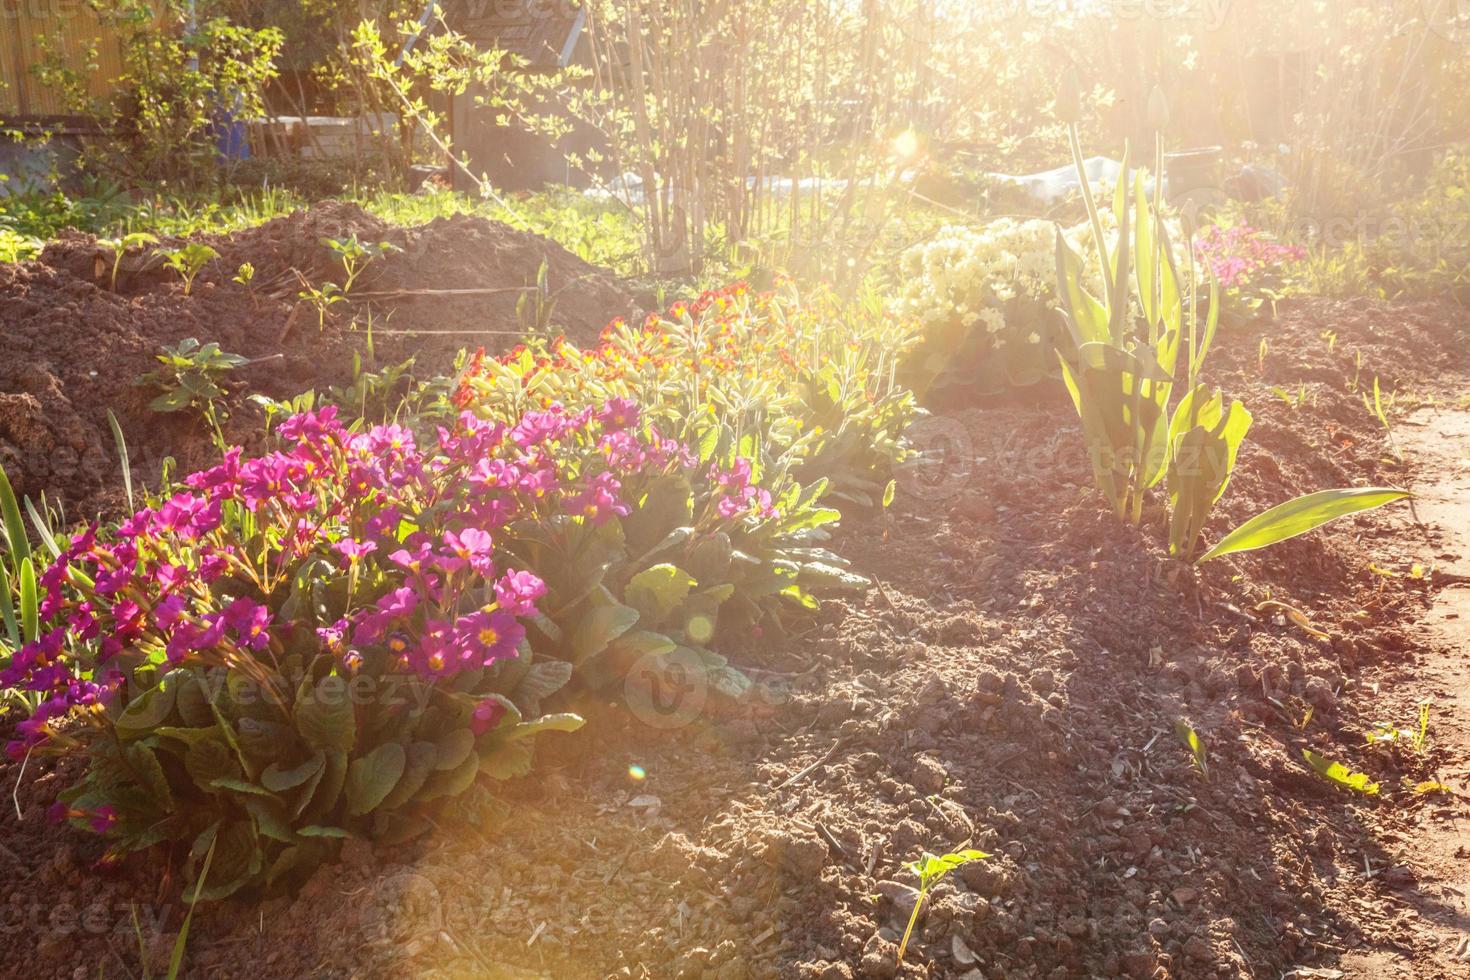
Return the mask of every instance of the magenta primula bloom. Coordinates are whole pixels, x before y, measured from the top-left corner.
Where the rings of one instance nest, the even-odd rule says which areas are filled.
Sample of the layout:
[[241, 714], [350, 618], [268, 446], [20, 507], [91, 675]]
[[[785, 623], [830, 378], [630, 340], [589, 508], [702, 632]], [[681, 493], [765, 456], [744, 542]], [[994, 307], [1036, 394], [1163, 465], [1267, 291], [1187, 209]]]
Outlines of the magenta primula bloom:
[[391, 538], [396, 532], [403, 518], [401, 513], [397, 507], [389, 505], [367, 521], [364, 526], [365, 533], [369, 536], [375, 538]]
[[378, 546], [375, 541], [359, 541], [349, 538], [345, 538], [333, 543], [333, 550], [339, 553], [344, 559], [344, 564], [349, 565], [357, 564], [362, 559], [376, 551]]
[[309, 411], [295, 415], [281, 423], [276, 432], [284, 439], [307, 443], [319, 442], [325, 438], [340, 435], [343, 430], [338, 418], [338, 408], [333, 404], [314, 411]]
[[625, 474], [641, 471], [647, 463], [649, 458], [642, 443], [628, 431], [617, 431], [604, 436], [599, 445], [600, 450], [606, 460], [609, 467]]
[[468, 479], [472, 486], [482, 491], [486, 491], [516, 488], [522, 475], [520, 468], [513, 463], [498, 458], [478, 459], [472, 467], [468, 475]]
[[194, 473], [185, 478], [185, 485], [195, 490], [208, 492], [211, 497], [217, 496], [216, 491], [232, 491], [239, 479], [242, 448], [237, 446], [226, 451], [222, 463], [212, 468]]
[[446, 531], [442, 537], [448, 553], [439, 559], [439, 566], [449, 573], [467, 566], [480, 574], [490, 577], [496, 574], [492, 560], [493, 550], [493, 539], [488, 532], [475, 528], [467, 528], [459, 532]]
[[478, 737], [494, 729], [508, 712], [506, 706], [501, 702], [493, 698], [486, 698], [478, 703], [472, 713], [469, 726], [473, 734]]
[[637, 427], [641, 418], [640, 407], [630, 399], [615, 398], [608, 401], [600, 412], [595, 416], [610, 433]]
[[583, 518], [596, 526], [615, 516], [621, 517], [630, 514], [631, 510], [620, 498], [621, 483], [611, 474], [605, 472], [598, 475], [584, 492], [568, 499], [566, 505], [568, 513]]
[[546, 594], [547, 588], [545, 582], [535, 575], [526, 571], [513, 571], [507, 573], [496, 582], [494, 588], [499, 608], [509, 614], [517, 617], [530, 615], [536, 612], [536, 602]]
[[212, 584], [222, 577], [228, 567], [229, 559], [226, 554], [214, 553], [208, 553], [201, 558], [199, 568], [199, 574], [202, 581], [207, 584]]
[[401, 548], [389, 555], [389, 560], [400, 567], [412, 573], [417, 574], [423, 573], [435, 557], [433, 549], [427, 542], [419, 542], [411, 548]]
[[524, 450], [561, 437], [569, 429], [569, 422], [560, 406], [554, 406], [545, 412], [527, 412], [510, 432], [509, 437], [517, 446]]
[[[236, 446], [217, 465], [192, 475], [157, 507], [138, 511], [108, 534], [89, 527], [70, 539], [60, 557], [36, 574], [43, 633], [12, 656], [0, 682], [38, 695], [39, 708], [17, 728], [12, 752], [23, 754], [48, 739], [69, 712], [93, 712], [118, 691], [134, 694], [122, 681], [123, 669], [161, 652], [164, 663], [237, 668], [311, 626], [275, 617], [301, 574], [334, 578], [342, 573], [320, 560], [327, 555], [360, 572], [353, 589], [327, 589], [336, 621], [314, 630], [319, 651], [348, 674], [384, 663], [435, 681], [468, 668], [516, 656], [525, 632], [517, 617], [533, 615], [547, 587], [535, 574], [495, 565], [496, 527], [558, 513], [577, 493], [597, 519], [627, 511], [616, 477], [597, 471], [596, 438], [641, 415], [631, 403], [571, 415], [559, 407], [526, 415], [515, 428], [465, 415], [425, 453], [407, 428], [388, 425], [350, 434], [331, 407], [291, 417], [275, 431], [287, 447], [249, 458]], [[637, 439], [618, 429], [619, 459], [630, 467], [637, 459]], [[586, 477], [568, 485], [573, 452], [592, 460]]]
[[213, 622], [206, 626], [183, 619], [178, 620], [169, 635], [165, 650], [169, 664], [177, 665], [185, 661], [190, 655], [202, 650], [211, 648], [220, 642], [224, 633], [224, 625], [222, 617], [216, 617]]
[[498, 660], [516, 657], [519, 643], [524, 639], [525, 631], [512, 614], [503, 611], [487, 612], [482, 611], [460, 619], [456, 625], [455, 635], [466, 666], [488, 665]]
[[224, 611], [221, 618], [222, 624], [234, 632], [238, 643], [256, 651], [264, 649], [268, 644], [270, 639], [268, 630], [272, 620], [270, 609], [244, 596], [233, 601]]

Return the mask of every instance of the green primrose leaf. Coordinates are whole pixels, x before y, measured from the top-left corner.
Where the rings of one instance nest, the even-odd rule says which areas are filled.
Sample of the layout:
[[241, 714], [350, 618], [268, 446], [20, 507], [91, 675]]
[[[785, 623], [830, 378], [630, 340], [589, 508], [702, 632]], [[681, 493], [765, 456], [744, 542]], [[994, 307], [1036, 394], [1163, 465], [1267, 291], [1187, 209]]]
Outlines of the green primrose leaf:
[[395, 742], [382, 745], [367, 755], [353, 761], [348, 771], [346, 783], [347, 811], [349, 815], [358, 815], [370, 812], [377, 808], [392, 790], [404, 773], [407, 761], [407, 754], [403, 745]]
[[315, 685], [305, 679], [298, 691], [295, 718], [299, 732], [309, 746], [323, 750], [334, 749], [344, 752], [350, 751], [356, 740], [356, 724], [354, 708], [345, 683], [341, 679], [331, 675]]

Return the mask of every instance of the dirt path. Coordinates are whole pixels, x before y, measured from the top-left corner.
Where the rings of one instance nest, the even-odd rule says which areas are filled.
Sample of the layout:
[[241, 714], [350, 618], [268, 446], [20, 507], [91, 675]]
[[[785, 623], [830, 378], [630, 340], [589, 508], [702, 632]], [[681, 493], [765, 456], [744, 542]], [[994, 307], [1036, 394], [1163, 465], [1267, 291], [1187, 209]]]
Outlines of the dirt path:
[[1426, 409], [1414, 414], [1395, 434], [1398, 446], [1418, 472], [1416, 511], [1425, 526], [1426, 555], [1435, 562], [1435, 575], [1447, 582], [1420, 625], [1426, 656], [1405, 700], [1431, 702], [1431, 735], [1437, 755], [1439, 778], [1458, 795], [1452, 799], [1440, 793], [1440, 806], [1421, 808], [1414, 832], [1408, 836], [1403, 861], [1413, 872], [1413, 883], [1402, 895], [1420, 917], [1425, 943], [1411, 955], [1379, 952], [1343, 958], [1348, 977], [1470, 977], [1470, 766], [1470, 410]]

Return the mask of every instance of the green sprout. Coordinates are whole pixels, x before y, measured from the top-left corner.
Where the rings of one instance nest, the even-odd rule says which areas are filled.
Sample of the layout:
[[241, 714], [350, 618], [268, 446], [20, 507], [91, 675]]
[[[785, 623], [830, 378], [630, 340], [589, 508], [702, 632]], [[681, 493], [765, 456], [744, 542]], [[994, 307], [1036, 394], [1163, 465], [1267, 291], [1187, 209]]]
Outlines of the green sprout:
[[157, 356], [160, 367], [139, 379], [138, 384], [156, 387], [161, 393], [150, 402], [150, 410], [160, 413], [169, 413], [198, 408], [211, 426], [220, 445], [224, 445], [218, 402], [224, 397], [223, 376], [249, 362], [240, 355], [223, 352], [215, 341], [201, 345], [196, 338], [187, 338], [174, 347], [165, 347], [163, 353]]
[[111, 252], [113, 257], [110, 282], [110, 290], [116, 292], [121, 260], [131, 249], [147, 245], [157, 244], [158, 240], [155, 236], [142, 232], [134, 232], [117, 239], [105, 239], [99, 240], [98, 244]]
[[989, 858], [991, 854], [973, 849], [964, 849], [957, 852], [941, 855], [924, 852], [919, 860], [906, 864], [905, 868], [918, 876], [920, 881], [920, 889], [897, 953], [897, 961], [901, 964], [914, 927], [930, 889], [950, 872], [969, 863]]
[[1379, 784], [1372, 782], [1367, 774], [1353, 771], [1339, 763], [1333, 762], [1308, 749], [1303, 749], [1303, 755], [1306, 760], [1321, 776], [1339, 786], [1366, 795], [1377, 795], [1379, 791]]
[[184, 284], [184, 296], [191, 296], [193, 284], [198, 275], [209, 262], [219, 257], [219, 253], [213, 248], [198, 242], [190, 242], [178, 248], [159, 250], [156, 254], [163, 257], [165, 264], [177, 272]]
[[1203, 779], [1208, 783], [1209, 777], [1206, 751], [1202, 740], [1196, 731], [1183, 718], [1176, 723], [1176, 732], [1181, 740], [1190, 751], [1193, 763]]
[[335, 283], [328, 281], [317, 287], [309, 285], [298, 293], [298, 298], [311, 304], [318, 314], [319, 333], [324, 331], [326, 320], [332, 306], [347, 301], [344, 289]]
[[374, 258], [381, 257], [392, 251], [398, 251], [397, 247], [388, 242], [362, 243], [354, 233], [345, 240], [323, 239], [322, 243], [335, 253], [344, 270], [345, 279], [341, 286], [342, 294], [350, 293], [356, 281]]

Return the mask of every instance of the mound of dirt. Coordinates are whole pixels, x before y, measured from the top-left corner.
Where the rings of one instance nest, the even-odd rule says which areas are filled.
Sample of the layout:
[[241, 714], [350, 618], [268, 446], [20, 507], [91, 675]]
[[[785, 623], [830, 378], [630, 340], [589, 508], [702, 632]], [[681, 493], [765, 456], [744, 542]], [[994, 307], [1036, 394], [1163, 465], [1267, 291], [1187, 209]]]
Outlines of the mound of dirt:
[[[157, 415], [146, 406], [156, 392], [136, 386], [162, 348], [191, 336], [252, 360], [232, 376], [232, 435], [248, 440], [258, 418], [243, 397], [256, 392], [279, 398], [351, 382], [354, 352], [364, 354], [366, 370], [416, 357], [416, 372], [447, 371], [461, 348], [510, 348], [522, 334], [516, 304], [546, 266], [546, 290], [554, 300], [543, 328], [585, 344], [611, 319], [632, 312], [633, 301], [606, 272], [591, 266], [547, 239], [475, 217], [459, 216], [405, 229], [387, 225], [353, 204], [330, 202], [235, 234], [199, 238], [218, 251], [186, 296], [178, 277], [153, 253], [124, 256], [114, 290], [112, 253], [91, 236], [70, 232], [49, 245], [36, 261], [0, 267], [0, 339], [7, 353], [0, 363], [0, 461], [20, 494], [48, 493], [78, 519], [118, 508], [119, 497], [102, 492], [117, 483], [118, 458], [105, 413], [116, 412], [130, 445], [137, 480], [155, 482], [164, 457], [174, 456], [183, 470], [206, 462], [213, 450], [198, 415]], [[324, 329], [314, 307], [298, 297], [305, 287], [343, 281], [343, 268], [325, 240], [356, 237], [363, 243], [387, 242], [395, 248], [371, 262], [354, 287], [351, 303], [335, 306]], [[244, 262], [256, 270], [248, 286], [234, 281]], [[370, 358], [365, 324], [374, 326]]]
[[[1401, 507], [1348, 520], [1280, 547], [1212, 562], [1198, 575], [1165, 555], [1156, 511], [1139, 531], [1118, 525], [1094, 491], [1070, 405], [998, 405], [931, 419], [915, 438], [948, 456], [905, 474], [890, 512], [846, 519], [837, 545], [882, 586], [851, 602], [827, 602], [818, 623], [783, 643], [753, 637], [733, 656], [757, 682], [742, 714], [700, 713], [697, 687], [677, 692], [667, 716], [587, 705], [588, 732], [544, 746], [534, 777], [510, 784], [502, 821], [453, 822], [412, 847], [376, 848], [355, 840], [296, 896], [201, 911], [190, 937], [190, 975], [224, 977], [369, 976], [798, 978], [1251, 978], [1299, 970], [1333, 977], [1363, 953], [1394, 957], [1394, 975], [1436, 979], [1411, 902], [1433, 894], [1402, 853], [1416, 822], [1464, 819], [1464, 798], [1415, 796], [1415, 781], [1467, 771], [1463, 754], [1365, 745], [1374, 722], [1413, 704], [1425, 649], [1411, 632], [1446, 579], [1407, 571], [1447, 549]], [[1209, 538], [1295, 493], [1344, 484], [1420, 482], [1416, 458], [1399, 459], [1360, 399], [1363, 382], [1442, 398], [1463, 392], [1470, 360], [1454, 311], [1310, 303], [1269, 324], [1271, 357], [1261, 365], [1255, 335], [1223, 337], [1215, 377], [1253, 409], [1257, 424]], [[118, 871], [133, 891], [85, 870], [99, 843], [46, 827], [42, 813], [66, 776], [34, 759], [0, 825], [15, 872], [0, 878], [0, 909], [43, 925], [9, 932], [0, 959], [64, 976], [95, 970], [102, 954], [47, 921], [118, 923], [124, 893], [138, 901], [151, 954], [161, 963], [182, 915], [177, 883], [153, 892], [161, 874], [138, 858]], [[902, 965], [896, 948], [914, 898], [905, 861], [969, 844], [993, 855], [952, 874], [932, 892]], [[1318, 777], [1302, 760], [1305, 747], [1372, 776], [1382, 795], [1356, 796]], [[1208, 775], [1197, 771], [1175, 728], [1183, 718], [1204, 740]], [[115, 955], [133, 973], [136, 944], [120, 925]], [[1301, 609], [1316, 634], [1259, 602], [1269, 599]], [[14, 763], [0, 766], [0, 785], [18, 781]]]

